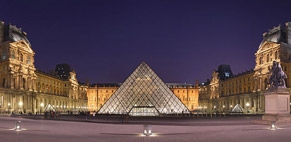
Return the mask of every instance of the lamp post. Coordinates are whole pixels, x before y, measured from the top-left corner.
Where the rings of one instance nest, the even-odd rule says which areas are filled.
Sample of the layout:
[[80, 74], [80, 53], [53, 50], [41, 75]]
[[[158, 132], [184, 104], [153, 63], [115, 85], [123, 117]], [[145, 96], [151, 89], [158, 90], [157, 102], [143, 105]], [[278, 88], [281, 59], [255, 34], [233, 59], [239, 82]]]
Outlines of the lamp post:
[[22, 110], [23, 103], [21, 100], [18, 104], [19, 106], [19, 110], [21, 111], [21, 115], [22, 113], [21, 109]]
[[41, 115], [43, 107], [44, 107], [44, 103], [41, 103], [40, 105], [41, 107], [40, 111], [40, 115]]
[[247, 114], [248, 112], [248, 108], [250, 105], [247, 101], [246, 105], [247, 109]]
[[206, 111], [207, 107], [208, 106], [204, 106], [204, 112], [206, 115], [207, 118], [207, 109]]

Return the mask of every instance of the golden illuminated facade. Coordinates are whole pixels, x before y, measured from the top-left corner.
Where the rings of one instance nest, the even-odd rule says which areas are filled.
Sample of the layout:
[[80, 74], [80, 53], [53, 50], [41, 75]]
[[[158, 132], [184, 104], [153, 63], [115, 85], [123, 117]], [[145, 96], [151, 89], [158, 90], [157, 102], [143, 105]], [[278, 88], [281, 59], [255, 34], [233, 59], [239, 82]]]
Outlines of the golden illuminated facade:
[[53, 73], [45, 73], [35, 69], [34, 62], [34, 52], [31, 48], [30, 42], [26, 39], [26, 33], [22, 32], [21, 29], [9, 24], [7, 25], [0, 21], [0, 87], [0, 113], [37, 113], [44, 112], [46, 107], [50, 104], [54, 110], [63, 112], [70, 111], [85, 111], [87, 107], [87, 86], [79, 84], [76, 78], [76, 75], [74, 71], [70, 71], [70, 76], [66, 79], [61, 78], [57, 75]]
[[239, 104], [243, 109], [243, 113], [264, 113], [265, 103], [264, 97], [263, 93], [268, 89], [268, 80], [270, 76], [270, 70], [274, 60], [280, 63], [284, 72], [286, 73], [287, 77], [286, 84], [289, 89], [291, 85], [291, 23], [287, 22], [284, 27], [280, 25], [274, 28], [263, 34], [263, 40], [255, 54], [256, 58], [255, 62], [256, 62], [255, 68], [253, 70], [244, 72], [237, 75], [232, 75], [231, 69], [227, 65], [223, 65], [219, 66], [219, 69], [214, 71], [212, 76], [212, 80], [208, 80], [207, 82], [201, 84], [199, 90], [199, 104], [200, 108], [206, 111], [211, 112], [231, 112], [234, 106]]
[[[87, 92], [88, 100], [88, 110], [91, 112], [95, 111], [96, 112], [100, 109], [111, 96], [115, 91], [119, 88], [120, 84], [98, 84], [96, 85], [92, 85], [92, 86], [88, 88]], [[196, 85], [188, 84], [187, 84], [167, 83], [167, 85], [172, 92], [177, 96], [190, 111], [197, 109], [198, 109], [198, 100], [199, 96], [198, 81]], [[97, 101], [97, 97], [98, 95], [98, 99]]]
[[198, 82], [197, 80], [196, 85], [188, 84], [177, 84], [169, 83], [167, 84], [170, 89], [182, 102], [190, 111], [197, 110], [198, 108], [199, 91], [198, 86]]
[[119, 86], [119, 84], [108, 84], [102, 83], [104, 84], [95, 84], [88, 88], [87, 92], [88, 100], [88, 110], [91, 112], [95, 111], [96, 112], [100, 109], [111, 96], [118, 88]]

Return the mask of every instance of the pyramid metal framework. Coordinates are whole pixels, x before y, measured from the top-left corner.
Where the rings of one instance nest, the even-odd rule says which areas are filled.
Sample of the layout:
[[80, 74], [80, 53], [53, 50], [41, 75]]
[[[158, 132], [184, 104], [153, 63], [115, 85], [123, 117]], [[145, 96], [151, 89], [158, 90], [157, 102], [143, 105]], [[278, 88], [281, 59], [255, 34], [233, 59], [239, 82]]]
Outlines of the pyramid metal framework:
[[127, 114], [137, 116], [153, 116], [161, 114], [168, 114], [187, 113], [191, 112], [188, 109], [181, 101], [167, 86], [153, 71], [145, 62], [142, 62], [118, 89], [108, 100], [100, 109], [98, 112], [100, 114]]
[[237, 104], [232, 110], [231, 112], [234, 113], [243, 113], [243, 108], [239, 105], [241, 104]]

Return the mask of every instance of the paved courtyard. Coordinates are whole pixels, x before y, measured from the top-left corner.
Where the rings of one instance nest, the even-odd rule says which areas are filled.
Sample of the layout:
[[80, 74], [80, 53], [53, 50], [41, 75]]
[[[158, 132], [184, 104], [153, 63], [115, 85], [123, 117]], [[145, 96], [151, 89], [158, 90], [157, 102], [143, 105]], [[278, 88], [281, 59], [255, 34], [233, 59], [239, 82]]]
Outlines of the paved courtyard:
[[[237, 142], [256, 142], [260, 141], [269, 142], [276, 142], [274, 141], [286, 142], [291, 140], [291, 124], [278, 124], [279, 130], [269, 130], [269, 125], [252, 124], [252, 119], [243, 118], [197, 119], [188, 119], [184, 121], [166, 120], [161, 122], [165, 123], [153, 123], [152, 128], [154, 135], [150, 137], [142, 136], [141, 133], [143, 130], [143, 125], [136, 123], [123, 124], [117, 123], [102, 123], [82, 122], [66, 121], [44, 120], [38, 120], [21, 118], [7, 117], [0, 117], [0, 142], [67, 142], [118, 142], [187, 142], [226, 142], [230, 141]], [[18, 120], [22, 121], [22, 125], [25, 130], [19, 132], [12, 130]], [[151, 121], [146, 122], [151, 124]]]

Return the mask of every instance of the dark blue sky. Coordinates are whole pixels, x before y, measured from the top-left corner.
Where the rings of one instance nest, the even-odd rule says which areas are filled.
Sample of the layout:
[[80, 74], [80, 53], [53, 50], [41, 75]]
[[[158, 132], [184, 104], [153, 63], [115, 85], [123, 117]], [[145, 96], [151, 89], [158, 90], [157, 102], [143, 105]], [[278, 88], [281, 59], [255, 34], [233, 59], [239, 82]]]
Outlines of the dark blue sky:
[[56, 1], [32, 0], [26, 1], [18, 0], [1, 1], [0, 10], [0, 20], [21, 27], [26, 32], [35, 52], [35, 64], [36, 68], [46, 71], [53, 69], [57, 63], [68, 63], [76, 70], [78, 80], [84, 82], [88, 79], [91, 83], [100, 82], [123, 82], [144, 59], [165, 82], [194, 83], [197, 78], [201, 82], [211, 77], [213, 70], [220, 64], [230, 64], [234, 73], [242, 72], [253, 68], [255, 64], [255, 53], [262, 39], [262, 33], [273, 27], [291, 20], [291, 14], [290, 1], [244, 0], [227, 1], [219, 0], [208, 1], [166, 0], [162, 1], [156, 0], [135, 0], [129, 1], [123, 0], [109, 1], [111, 0], [97, 1], [76, 0]]

